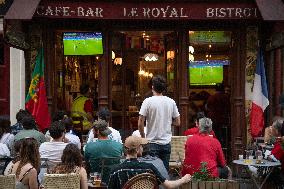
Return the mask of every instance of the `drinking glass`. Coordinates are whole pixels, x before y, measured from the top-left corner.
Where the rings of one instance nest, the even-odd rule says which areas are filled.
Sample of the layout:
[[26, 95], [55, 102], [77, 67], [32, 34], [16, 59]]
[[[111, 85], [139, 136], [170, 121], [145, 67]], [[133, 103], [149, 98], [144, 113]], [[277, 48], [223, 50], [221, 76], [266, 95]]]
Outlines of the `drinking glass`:
[[101, 184], [101, 174], [97, 172], [93, 172], [95, 173], [90, 173], [90, 177], [93, 185], [98, 186], [102, 185]]

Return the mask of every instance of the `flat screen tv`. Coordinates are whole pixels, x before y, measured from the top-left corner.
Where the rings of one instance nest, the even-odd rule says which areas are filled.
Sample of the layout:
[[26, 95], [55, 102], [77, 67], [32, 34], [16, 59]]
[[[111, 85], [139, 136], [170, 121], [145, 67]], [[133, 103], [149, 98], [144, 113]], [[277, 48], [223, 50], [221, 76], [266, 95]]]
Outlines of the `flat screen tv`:
[[98, 55], [103, 54], [103, 50], [102, 33], [98, 32], [65, 32], [64, 34], [63, 32], [63, 37], [64, 55]]
[[189, 77], [190, 85], [195, 86], [212, 86], [223, 82], [223, 65], [214, 65], [210, 66], [204, 65], [190, 65], [189, 68]]

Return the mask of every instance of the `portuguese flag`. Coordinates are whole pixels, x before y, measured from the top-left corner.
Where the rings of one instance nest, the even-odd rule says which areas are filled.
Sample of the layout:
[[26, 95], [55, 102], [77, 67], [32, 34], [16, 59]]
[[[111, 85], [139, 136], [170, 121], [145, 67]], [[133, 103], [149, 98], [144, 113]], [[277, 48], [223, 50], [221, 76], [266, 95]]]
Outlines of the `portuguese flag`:
[[40, 48], [36, 57], [35, 67], [32, 76], [32, 78], [28, 93], [26, 97], [25, 104], [25, 108], [32, 114], [36, 121], [41, 131], [49, 127], [51, 121], [50, 116], [48, 111], [48, 107], [44, 79], [44, 61], [43, 48]]

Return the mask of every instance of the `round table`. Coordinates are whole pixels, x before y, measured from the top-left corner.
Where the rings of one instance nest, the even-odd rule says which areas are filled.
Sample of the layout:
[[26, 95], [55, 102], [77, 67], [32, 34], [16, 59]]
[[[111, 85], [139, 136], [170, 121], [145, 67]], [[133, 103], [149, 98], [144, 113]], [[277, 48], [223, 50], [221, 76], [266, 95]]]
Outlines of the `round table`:
[[[253, 181], [257, 187], [259, 189], [261, 189], [265, 183], [269, 176], [271, 174], [275, 167], [281, 166], [281, 163], [279, 162], [274, 162], [266, 160], [262, 160], [262, 163], [256, 163], [256, 160], [251, 158], [249, 163], [247, 162], [248, 160], [243, 159], [241, 160], [233, 160], [233, 164], [234, 163], [238, 165], [241, 165], [246, 167], [249, 174]], [[253, 175], [249, 169], [249, 166], [262, 167], [267, 168], [268, 171], [267, 171], [266, 175], [263, 180], [259, 183], [258, 183], [256, 179]]]

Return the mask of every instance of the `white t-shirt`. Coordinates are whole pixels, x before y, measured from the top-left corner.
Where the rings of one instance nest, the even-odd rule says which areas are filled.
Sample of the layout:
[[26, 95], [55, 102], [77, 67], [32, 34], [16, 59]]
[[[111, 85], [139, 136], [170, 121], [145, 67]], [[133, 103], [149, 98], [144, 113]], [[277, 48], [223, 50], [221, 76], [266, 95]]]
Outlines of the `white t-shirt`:
[[66, 133], [65, 136], [69, 141], [71, 143], [77, 145], [80, 150], [81, 148], [81, 143], [79, 137], [75, 135], [70, 133]]
[[[118, 142], [122, 144], [121, 136], [119, 132], [120, 131], [118, 131], [115, 129], [111, 127], [107, 127], [113, 132], [109, 135], [108, 134], [108, 138], [111, 140]], [[94, 138], [94, 136], [93, 129], [92, 129], [89, 131], [87, 143], [91, 142], [95, 142], [97, 139], [98, 138]]]
[[56, 164], [60, 162], [61, 162], [61, 157], [63, 153], [63, 151], [68, 143], [60, 142], [45, 142], [41, 144], [39, 148], [39, 151], [41, 158], [47, 158], [49, 162]]
[[147, 127], [146, 137], [149, 141], [150, 143], [154, 143], [164, 145], [170, 143], [171, 139], [172, 133], [171, 129], [172, 119], [176, 118], [180, 115], [177, 108], [176, 104], [174, 100], [166, 96], [154, 96], [147, 98], [143, 101], [139, 114], [145, 117], [146, 119], [146, 129]]
[[10, 150], [13, 148], [14, 142], [14, 135], [10, 133], [6, 133], [4, 134], [3, 135], [1, 139], [0, 138], [0, 143], [6, 144]]

